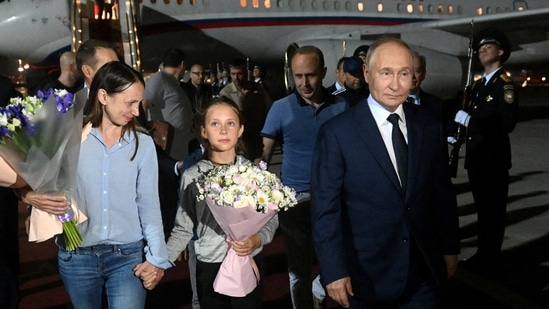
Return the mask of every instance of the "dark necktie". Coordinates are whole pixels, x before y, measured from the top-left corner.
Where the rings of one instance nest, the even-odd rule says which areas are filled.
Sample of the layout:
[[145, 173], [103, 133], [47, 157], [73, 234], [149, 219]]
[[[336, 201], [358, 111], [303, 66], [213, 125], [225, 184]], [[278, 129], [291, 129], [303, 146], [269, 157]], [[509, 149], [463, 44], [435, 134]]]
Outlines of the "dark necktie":
[[399, 119], [399, 115], [395, 113], [389, 114], [388, 121], [393, 125], [392, 134], [392, 141], [397, 163], [398, 172], [400, 177], [402, 188], [406, 189], [407, 170], [407, 166], [408, 150], [405, 138], [401, 131], [398, 123]]

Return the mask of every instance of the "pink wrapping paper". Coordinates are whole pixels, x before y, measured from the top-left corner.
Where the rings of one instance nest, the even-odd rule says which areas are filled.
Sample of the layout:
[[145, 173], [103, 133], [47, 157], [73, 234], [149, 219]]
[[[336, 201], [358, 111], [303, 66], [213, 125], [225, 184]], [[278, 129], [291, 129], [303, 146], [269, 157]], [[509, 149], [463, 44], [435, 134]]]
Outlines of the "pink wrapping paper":
[[276, 210], [271, 210], [267, 213], [258, 212], [251, 206], [242, 208], [226, 207], [216, 205], [212, 200], [206, 197], [206, 202], [211, 212], [219, 225], [228, 236], [229, 248], [227, 254], [222, 263], [213, 285], [215, 291], [221, 294], [236, 297], [241, 297], [245, 296], [254, 290], [260, 280], [260, 276], [255, 263], [251, 255], [245, 256], [238, 256], [230, 245], [230, 240], [242, 241], [254, 235], [276, 214]]
[[[55, 216], [48, 213], [37, 208], [33, 207], [33, 209], [31, 213], [29, 230], [28, 234], [28, 238], [29, 242], [42, 242], [47, 240], [59, 234], [63, 234], [63, 229], [62, 224]], [[72, 206], [78, 223], [81, 223], [87, 220], [87, 218], [80, 210], [77, 206], [76, 202], [73, 199]]]

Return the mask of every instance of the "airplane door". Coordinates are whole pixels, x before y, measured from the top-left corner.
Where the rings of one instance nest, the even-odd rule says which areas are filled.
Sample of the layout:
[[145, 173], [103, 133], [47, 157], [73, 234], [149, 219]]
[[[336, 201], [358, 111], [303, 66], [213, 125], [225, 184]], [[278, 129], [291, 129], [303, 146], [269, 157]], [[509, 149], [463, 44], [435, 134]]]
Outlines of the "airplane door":
[[72, 48], [75, 52], [83, 42], [89, 39], [98, 39], [112, 43], [116, 48], [118, 54], [123, 57], [124, 61], [138, 71], [141, 71], [141, 65], [137, 22], [139, 19], [139, 8], [137, 0], [122, 1], [116, 0], [102, 0], [98, 1], [86, 0], [71, 1], [72, 37]]

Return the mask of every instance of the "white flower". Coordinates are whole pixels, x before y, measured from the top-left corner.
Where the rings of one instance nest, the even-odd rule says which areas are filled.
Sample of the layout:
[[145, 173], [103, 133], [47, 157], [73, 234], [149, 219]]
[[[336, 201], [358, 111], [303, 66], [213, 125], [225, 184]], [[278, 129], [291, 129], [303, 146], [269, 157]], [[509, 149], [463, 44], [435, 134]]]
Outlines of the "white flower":
[[223, 203], [229, 205], [233, 203], [235, 197], [233, 193], [234, 192], [228, 191], [222, 191], [219, 195], [220, 198]]
[[273, 202], [278, 203], [282, 202], [284, 198], [284, 194], [281, 191], [277, 190], [273, 190], [272, 192], [271, 190], [271, 195]]
[[254, 164], [249, 163], [244, 165], [233, 165], [216, 167], [199, 179], [198, 185], [200, 193], [196, 200], [203, 200], [206, 196], [210, 198], [219, 206], [231, 206], [235, 208], [252, 207], [259, 212], [266, 212], [270, 210], [284, 210], [296, 204], [295, 191], [289, 187], [283, 186], [278, 177], [274, 174], [262, 169]]

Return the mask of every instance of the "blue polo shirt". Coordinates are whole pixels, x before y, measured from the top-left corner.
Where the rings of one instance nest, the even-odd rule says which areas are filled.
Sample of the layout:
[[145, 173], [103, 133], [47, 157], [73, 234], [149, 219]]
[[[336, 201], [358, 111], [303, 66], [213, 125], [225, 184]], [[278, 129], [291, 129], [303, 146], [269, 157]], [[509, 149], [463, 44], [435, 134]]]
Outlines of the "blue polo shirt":
[[298, 192], [310, 190], [310, 182], [312, 158], [317, 135], [320, 127], [324, 122], [347, 109], [347, 102], [342, 98], [329, 94], [323, 88], [323, 102], [316, 108], [306, 103], [299, 94], [295, 91], [288, 96], [274, 102], [268, 113], [264, 126], [261, 132], [261, 136], [275, 140], [281, 143], [283, 151], [283, 155], [281, 175], [282, 182], [286, 185], [294, 189]]

